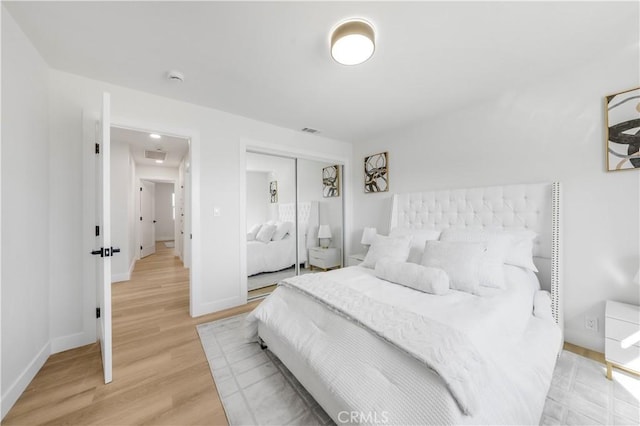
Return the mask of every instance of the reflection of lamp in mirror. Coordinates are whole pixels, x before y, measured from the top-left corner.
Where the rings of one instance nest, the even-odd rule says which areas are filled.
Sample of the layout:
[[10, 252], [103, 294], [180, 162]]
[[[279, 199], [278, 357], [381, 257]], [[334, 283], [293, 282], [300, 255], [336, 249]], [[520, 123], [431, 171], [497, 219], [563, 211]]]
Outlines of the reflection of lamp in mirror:
[[373, 227], [365, 227], [363, 231], [361, 242], [361, 244], [365, 246], [366, 251], [368, 251], [369, 247], [373, 242], [377, 234], [377, 229]]
[[323, 248], [328, 248], [332, 237], [331, 231], [329, 225], [320, 225], [318, 231], [318, 238], [320, 241], [320, 246]]

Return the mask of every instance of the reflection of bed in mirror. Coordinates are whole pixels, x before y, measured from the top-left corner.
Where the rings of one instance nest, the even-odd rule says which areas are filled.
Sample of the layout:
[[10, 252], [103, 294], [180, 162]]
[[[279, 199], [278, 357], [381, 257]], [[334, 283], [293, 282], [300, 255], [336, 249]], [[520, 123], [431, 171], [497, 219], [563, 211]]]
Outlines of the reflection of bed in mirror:
[[[263, 242], [257, 240], [247, 241], [247, 275], [250, 276], [266, 272], [274, 272], [289, 268], [296, 264], [296, 238], [294, 232], [290, 232], [283, 239], [276, 241]], [[318, 202], [300, 202], [298, 206], [298, 219], [300, 234], [298, 240], [298, 263], [302, 264], [307, 261], [308, 248], [317, 245], [314, 235], [318, 226]], [[284, 203], [278, 205], [278, 222], [288, 222], [295, 223], [295, 203]]]

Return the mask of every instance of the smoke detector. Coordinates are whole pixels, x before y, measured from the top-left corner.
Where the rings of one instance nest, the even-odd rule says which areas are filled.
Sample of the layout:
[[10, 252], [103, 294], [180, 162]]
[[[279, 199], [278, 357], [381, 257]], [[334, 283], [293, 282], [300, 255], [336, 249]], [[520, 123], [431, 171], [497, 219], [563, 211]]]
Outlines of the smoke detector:
[[184, 76], [181, 72], [174, 70], [167, 72], [167, 78], [169, 81], [184, 82]]

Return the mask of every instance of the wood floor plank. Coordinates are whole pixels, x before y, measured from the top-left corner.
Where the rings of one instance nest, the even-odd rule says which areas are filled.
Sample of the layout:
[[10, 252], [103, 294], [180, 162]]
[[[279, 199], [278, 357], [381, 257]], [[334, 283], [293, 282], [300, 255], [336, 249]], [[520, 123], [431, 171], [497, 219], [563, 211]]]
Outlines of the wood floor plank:
[[170, 425], [199, 425], [203, 424], [226, 425], [227, 421], [196, 330], [196, 325], [249, 311], [259, 304], [259, 300], [240, 307], [197, 318], [189, 317], [189, 272], [163, 243], [157, 243], [156, 254], [138, 261], [131, 281], [112, 284], [113, 322], [113, 382], [104, 386], [98, 343], [52, 355], [2, 422], [3, 425], [67, 424], [72, 425], [130, 425], [137, 424]]

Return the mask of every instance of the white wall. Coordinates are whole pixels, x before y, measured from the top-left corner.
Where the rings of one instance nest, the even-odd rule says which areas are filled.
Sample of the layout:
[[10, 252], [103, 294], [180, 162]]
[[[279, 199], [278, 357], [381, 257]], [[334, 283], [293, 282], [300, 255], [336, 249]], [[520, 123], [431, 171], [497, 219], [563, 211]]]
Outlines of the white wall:
[[246, 188], [247, 192], [246, 225], [248, 231], [254, 224], [264, 223], [269, 220], [269, 206], [270, 202], [269, 185], [269, 172], [247, 171], [247, 179]]
[[[65, 189], [49, 179], [49, 167], [55, 167], [61, 154], [48, 146], [49, 132], [56, 132], [56, 126], [48, 127], [48, 67], [9, 14], [2, 5], [2, 166], [2, 229], [1, 348], [1, 415], [4, 417], [50, 354], [50, 331], [49, 316], [50, 304], [59, 298], [54, 287], [50, 289], [50, 274], [57, 276], [72, 263], [59, 248], [57, 242], [49, 237], [50, 227], [66, 227], [69, 218], [61, 218], [53, 210], [49, 216], [50, 200], [57, 197], [65, 199]], [[68, 298], [75, 300], [75, 295], [69, 293]]]
[[[389, 151], [390, 191], [395, 192], [549, 181], [562, 181], [564, 208], [564, 278], [565, 337], [567, 341], [602, 352], [604, 348], [604, 306], [607, 299], [639, 304], [639, 287], [631, 283], [639, 262], [639, 171], [605, 172], [604, 144], [605, 134], [603, 99], [604, 95], [639, 86], [639, 51], [637, 42], [610, 57], [596, 57], [593, 62], [570, 70], [532, 86], [498, 94], [494, 100], [460, 109], [354, 146], [354, 164], [361, 164], [365, 156], [382, 151]], [[387, 230], [391, 193], [363, 194], [363, 172], [355, 167], [353, 179], [356, 184], [354, 204], [354, 231], [351, 236], [352, 243], [357, 244], [364, 226], [376, 226], [380, 232]], [[584, 330], [585, 313], [599, 317], [600, 329], [598, 334]]]
[[156, 183], [155, 190], [155, 201], [156, 241], [167, 241], [174, 240], [175, 223], [173, 217], [172, 196], [174, 193], [174, 183]]
[[126, 281], [130, 279], [132, 263], [135, 258], [135, 253], [132, 249], [131, 241], [135, 239], [135, 235], [132, 231], [132, 219], [135, 214], [132, 210], [132, 197], [133, 189], [131, 176], [133, 172], [131, 168], [133, 163], [129, 144], [113, 140], [111, 144], [111, 236], [112, 246], [121, 248], [121, 252], [113, 256], [111, 260], [112, 272], [112, 282]]
[[[189, 187], [189, 178], [193, 196], [190, 228], [193, 234], [191, 260], [192, 314], [196, 316], [244, 303], [247, 294], [240, 289], [240, 239], [245, 237], [245, 221], [240, 212], [241, 201], [240, 172], [245, 175], [245, 165], [241, 163], [241, 140], [257, 140], [287, 149], [307, 149], [312, 152], [344, 157], [347, 161], [352, 156], [350, 144], [282, 128], [222, 112], [121, 87], [54, 70], [50, 70], [52, 117], [65, 130], [63, 135], [52, 134], [52, 145], [56, 145], [63, 154], [58, 169], [74, 174], [82, 170], [82, 111], [99, 111], [102, 92], [106, 90], [111, 93], [113, 123], [136, 122], [140, 127], [160, 130], [170, 128], [170, 133], [189, 136], [191, 140], [190, 172], [185, 173], [185, 186]], [[52, 322], [59, 335], [69, 334], [95, 322], [91, 310], [81, 303], [61, 302], [53, 306]], [[55, 283], [61, 298], [72, 298], [91, 291], [86, 289], [80, 276], [63, 280], [57, 279]], [[77, 184], [67, 188], [70, 194], [69, 201], [59, 207], [69, 216], [78, 215], [83, 209], [82, 190]], [[75, 252], [80, 245], [67, 244], [67, 241], [82, 240], [83, 232], [77, 221], [68, 223], [69, 229], [65, 238], [58, 238], [60, 252]], [[218, 217], [213, 217], [213, 208], [217, 206], [222, 214]], [[146, 170], [140, 166], [137, 171], [140, 178]], [[80, 253], [74, 267], [82, 264]], [[184, 255], [188, 258], [188, 246]], [[86, 261], [85, 268], [91, 268]]]

